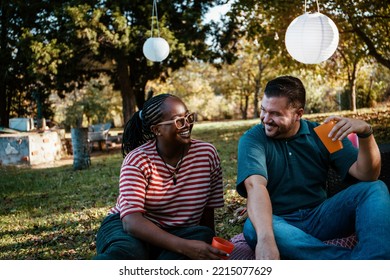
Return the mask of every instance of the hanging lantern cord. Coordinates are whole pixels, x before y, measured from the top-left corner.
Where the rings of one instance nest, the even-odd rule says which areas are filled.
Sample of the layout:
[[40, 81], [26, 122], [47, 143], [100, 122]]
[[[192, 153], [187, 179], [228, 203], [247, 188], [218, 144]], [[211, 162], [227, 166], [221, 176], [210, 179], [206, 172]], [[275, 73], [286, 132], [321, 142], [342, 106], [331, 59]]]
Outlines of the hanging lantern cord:
[[[316, 0], [317, 8], [318, 14], [320, 12], [318, 0]], [[306, 12], [307, 4], [307, 0], [305, 0], [305, 14]]]
[[151, 37], [153, 37], [154, 20], [154, 15], [156, 18], [156, 20], [157, 32], [159, 38], [160, 36], [158, 21], [157, 4], [157, 0], [153, 0], [152, 15], [151, 33]]

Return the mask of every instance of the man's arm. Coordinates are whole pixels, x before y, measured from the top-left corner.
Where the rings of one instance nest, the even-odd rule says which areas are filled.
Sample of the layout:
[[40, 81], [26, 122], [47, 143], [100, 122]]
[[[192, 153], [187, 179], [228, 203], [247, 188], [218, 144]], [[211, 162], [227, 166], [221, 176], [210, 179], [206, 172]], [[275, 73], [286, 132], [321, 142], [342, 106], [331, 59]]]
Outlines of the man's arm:
[[372, 135], [367, 138], [359, 138], [359, 150], [358, 157], [357, 161], [353, 164], [349, 170], [349, 173], [356, 178], [363, 181], [370, 181], [377, 180], [380, 174], [381, 166], [381, 161], [379, 149], [373, 135]]
[[[381, 164], [380, 151], [373, 135], [371, 135], [365, 138], [359, 138], [359, 149], [357, 161], [350, 167], [349, 172], [352, 176], [362, 181], [370, 181], [377, 180], [380, 174]], [[331, 116], [326, 119], [325, 122], [332, 120], [338, 121], [331, 131], [329, 135], [331, 138], [343, 140], [349, 133], [366, 134], [370, 132], [371, 128], [367, 123], [361, 120]]]
[[244, 182], [247, 192], [247, 201], [248, 215], [255, 229], [257, 236], [256, 255], [256, 259], [280, 259], [279, 252], [275, 240], [272, 223], [272, 208], [270, 198], [266, 187], [267, 181], [263, 176], [257, 175], [252, 175], [245, 180]]

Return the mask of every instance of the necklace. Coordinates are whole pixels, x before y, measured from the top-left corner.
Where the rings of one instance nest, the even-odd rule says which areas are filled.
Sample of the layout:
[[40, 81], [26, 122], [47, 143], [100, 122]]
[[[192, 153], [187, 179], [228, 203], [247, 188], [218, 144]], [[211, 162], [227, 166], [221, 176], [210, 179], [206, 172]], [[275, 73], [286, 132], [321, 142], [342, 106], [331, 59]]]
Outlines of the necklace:
[[181, 157], [179, 161], [177, 163], [173, 172], [171, 172], [171, 171], [164, 159], [160, 152], [160, 151], [156, 142], [156, 149], [158, 154], [162, 160], [165, 166], [168, 171], [172, 176], [173, 184], [176, 185], [177, 179], [177, 174], [179, 171], [182, 161], [184, 154], [184, 147], [182, 150]]

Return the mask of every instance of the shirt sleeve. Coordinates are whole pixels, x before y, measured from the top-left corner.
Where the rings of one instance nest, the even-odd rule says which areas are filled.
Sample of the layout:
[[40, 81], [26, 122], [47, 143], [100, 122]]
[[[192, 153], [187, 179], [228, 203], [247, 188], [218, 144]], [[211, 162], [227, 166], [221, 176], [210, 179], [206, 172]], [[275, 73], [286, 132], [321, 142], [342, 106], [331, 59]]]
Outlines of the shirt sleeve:
[[244, 134], [240, 139], [238, 147], [238, 166], [236, 188], [238, 193], [243, 197], [247, 197], [247, 194], [244, 182], [249, 176], [256, 175], [260, 175], [264, 177], [268, 180], [267, 166], [266, 161], [265, 152], [265, 142], [263, 138], [260, 134], [261, 126], [256, 126]]
[[332, 154], [330, 154], [331, 165], [332, 165], [343, 180], [346, 179], [347, 175], [349, 174], [349, 170], [353, 163], [357, 161], [358, 151], [358, 149], [353, 146], [351, 141], [350, 141], [347, 137], [342, 140], [343, 145], [343, 149], [340, 150]]
[[145, 202], [146, 190], [147, 182], [145, 174], [145, 170], [137, 166], [132, 163], [124, 162], [121, 168], [120, 176], [119, 189], [119, 194], [117, 203], [117, 207], [119, 210], [121, 219], [125, 216], [134, 213], [138, 212], [145, 213]]
[[209, 199], [206, 205], [207, 208], [219, 208], [224, 206], [223, 187], [222, 169], [219, 156], [214, 146], [213, 147], [213, 151], [210, 161], [211, 159], [210, 181], [210, 194]]

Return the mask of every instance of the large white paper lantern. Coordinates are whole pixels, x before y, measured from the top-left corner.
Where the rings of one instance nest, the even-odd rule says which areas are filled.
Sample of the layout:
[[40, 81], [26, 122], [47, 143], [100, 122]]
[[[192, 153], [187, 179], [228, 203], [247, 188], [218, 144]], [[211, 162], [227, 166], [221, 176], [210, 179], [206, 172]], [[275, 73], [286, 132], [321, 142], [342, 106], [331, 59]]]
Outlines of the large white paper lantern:
[[143, 52], [146, 58], [152, 61], [156, 62], [160, 62], [167, 58], [169, 54], [169, 46], [166, 40], [160, 37], [149, 37], [145, 42], [143, 46]]
[[334, 22], [330, 18], [323, 14], [318, 12], [313, 13], [306, 13], [294, 19], [287, 28], [285, 42], [287, 50], [292, 57], [298, 61], [307, 64], [316, 64], [326, 60], [334, 53], [337, 48], [339, 40], [339, 32]]

